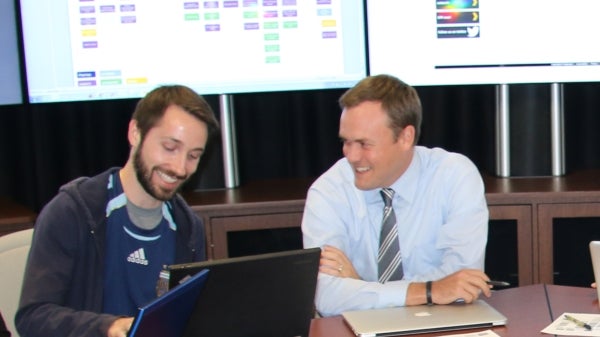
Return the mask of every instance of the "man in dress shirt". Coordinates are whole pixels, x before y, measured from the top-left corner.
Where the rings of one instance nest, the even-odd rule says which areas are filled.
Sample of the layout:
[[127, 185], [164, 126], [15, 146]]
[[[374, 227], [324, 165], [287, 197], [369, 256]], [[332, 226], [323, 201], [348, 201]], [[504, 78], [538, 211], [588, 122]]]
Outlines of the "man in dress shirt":
[[[483, 272], [488, 230], [488, 212], [482, 179], [475, 165], [465, 156], [440, 149], [417, 146], [422, 116], [421, 105], [417, 91], [393, 76], [379, 75], [365, 78], [339, 98], [342, 109], [339, 131], [344, 157], [317, 179], [308, 192], [302, 225], [304, 247], [322, 247], [322, 252], [316, 297], [316, 307], [321, 315], [328, 316], [351, 310], [422, 304], [446, 304], [459, 300], [473, 302], [482, 292], [486, 297], [491, 295], [488, 276]], [[394, 191], [392, 205], [395, 214], [401, 258], [401, 280], [378, 281], [378, 252], [384, 205], [380, 192], [382, 188], [390, 188]]]

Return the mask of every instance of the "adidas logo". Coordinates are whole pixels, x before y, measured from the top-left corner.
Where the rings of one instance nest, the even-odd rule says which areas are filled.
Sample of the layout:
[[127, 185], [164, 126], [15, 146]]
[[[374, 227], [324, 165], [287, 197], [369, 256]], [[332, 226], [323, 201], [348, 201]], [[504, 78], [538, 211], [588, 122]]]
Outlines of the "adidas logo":
[[145, 253], [143, 248], [141, 248], [133, 252], [127, 257], [127, 261], [133, 263], [144, 265], [148, 265], [148, 261], [145, 256]]

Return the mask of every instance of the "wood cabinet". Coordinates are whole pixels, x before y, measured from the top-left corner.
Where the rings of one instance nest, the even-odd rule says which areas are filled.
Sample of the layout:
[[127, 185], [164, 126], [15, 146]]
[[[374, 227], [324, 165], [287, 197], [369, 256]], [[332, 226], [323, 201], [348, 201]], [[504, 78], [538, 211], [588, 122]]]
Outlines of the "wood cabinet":
[[[510, 220], [516, 224], [517, 267], [519, 285], [542, 283], [553, 284], [555, 271], [554, 246], [559, 238], [554, 238], [555, 219], [600, 218], [600, 170], [586, 170], [571, 173], [560, 177], [524, 177], [502, 178], [483, 174], [490, 217], [490, 226], [497, 226], [493, 220]], [[260, 231], [268, 232], [282, 230], [292, 230], [294, 244], [302, 244], [300, 227], [306, 193], [313, 179], [282, 179], [248, 183], [238, 188], [184, 193], [184, 197], [192, 207], [205, 221], [209, 259], [230, 257], [233, 250], [231, 238], [237, 233]], [[9, 199], [0, 197], [0, 236], [15, 231], [32, 227], [36, 217], [35, 213]], [[257, 252], [263, 252], [267, 247], [259, 239], [246, 244], [255, 247]]]
[[[502, 178], [483, 174], [490, 216], [490, 220], [511, 220], [517, 223], [516, 237], [518, 262], [518, 285], [525, 285], [539, 283], [553, 284], [553, 228], [553, 221], [557, 218], [600, 217], [600, 170], [587, 170], [572, 173], [559, 177], [522, 177]], [[301, 222], [306, 192], [313, 179], [291, 179], [250, 183], [234, 189], [194, 192], [183, 194], [194, 210], [205, 219], [209, 249], [208, 256], [215, 259], [229, 257], [228, 235], [234, 232], [268, 229], [299, 228]]]
[[[263, 230], [276, 230], [286, 228], [297, 228], [298, 240], [301, 240], [300, 228], [306, 193], [313, 179], [283, 179], [249, 183], [236, 189], [230, 189], [184, 193], [184, 197], [196, 212], [204, 219], [208, 246], [207, 254], [209, 258], [216, 259], [230, 257], [229, 236], [236, 232]], [[263, 252], [262, 247], [257, 247], [256, 252]], [[262, 242], [255, 242], [254, 245], [260, 246]]]
[[490, 219], [501, 217], [511, 217], [517, 220], [519, 229], [518, 240], [519, 268], [520, 284], [541, 283], [554, 284], [554, 259], [555, 253], [553, 245], [555, 241], [562, 238], [555, 238], [553, 234], [554, 221], [559, 218], [575, 218], [600, 217], [600, 170], [586, 170], [571, 173], [558, 177], [543, 177], [501, 178], [484, 175], [484, 180], [486, 187], [486, 196], [490, 213]]
[[17, 203], [6, 197], [0, 197], [0, 236], [25, 229], [32, 228], [36, 218], [36, 213]]

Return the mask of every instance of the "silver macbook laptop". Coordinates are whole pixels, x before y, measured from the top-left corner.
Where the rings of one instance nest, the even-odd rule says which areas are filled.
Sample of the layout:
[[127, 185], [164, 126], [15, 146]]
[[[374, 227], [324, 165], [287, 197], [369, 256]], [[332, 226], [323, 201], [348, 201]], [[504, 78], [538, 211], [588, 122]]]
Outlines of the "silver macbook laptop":
[[506, 324], [507, 318], [481, 299], [469, 304], [462, 302], [446, 305], [434, 305], [430, 306], [424, 305], [353, 311], [349, 311], [342, 314], [345, 321], [357, 336], [362, 337], [397, 336], [411, 334], [424, 333], [496, 326]]
[[140, 309], [135, 317], [130, 330], [127, 335], [129, 337], [182, 337], [194, 308], [208, 278], [209, 270], [204, 270], [183, 282]]

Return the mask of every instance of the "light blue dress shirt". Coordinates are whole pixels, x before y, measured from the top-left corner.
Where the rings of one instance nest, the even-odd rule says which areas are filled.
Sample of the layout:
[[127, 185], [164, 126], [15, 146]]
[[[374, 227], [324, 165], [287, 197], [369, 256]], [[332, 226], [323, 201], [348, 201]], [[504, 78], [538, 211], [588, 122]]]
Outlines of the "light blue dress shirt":
[[488, 231], [488, 212], [481, 175], [473, 163], [465, 156], [440, 149], [416, 146], [413, 159], [407, 170], [391, 187], [395, 192], [393, 205], [397, 220], [404, 275], [404, 279], [383, 284], [378, 282], [377, 257], [380, 231], [384, 204], [378, 189], [365, 191], [356, 188], [352, 168], [345, 158], [341, 159], [313, 183], [308, 192], [302, 223], [304, 248], [330, 246], [340, 248], [352, 263], [362, 280], [319, 274], [315, 301], [317, 309], [322, 316], [338, 315], [343, 311], [405, 305], [408, 286], [412, 281], [419, 282], [440, 279], [461, 269], [472, 268], [483, 270]]

